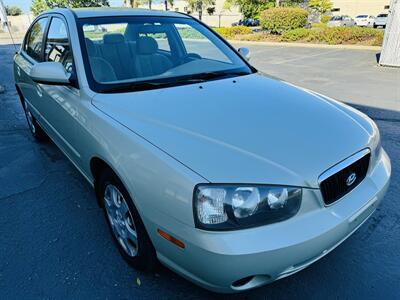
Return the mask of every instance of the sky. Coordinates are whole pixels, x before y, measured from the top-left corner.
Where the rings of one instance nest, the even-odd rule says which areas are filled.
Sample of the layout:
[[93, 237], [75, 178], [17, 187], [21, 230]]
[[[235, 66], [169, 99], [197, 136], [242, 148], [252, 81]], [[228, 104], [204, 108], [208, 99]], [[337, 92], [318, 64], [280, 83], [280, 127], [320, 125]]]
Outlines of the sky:
[[[29, 12], [30, 10], [31, 5], [32, 1], [30, 0], [3, 0], [4, 5], [7, 6], [17, 6], [21, 8], [24, 12]], [[109, 0], [110, 6], [122, 6], [123, 4], [123, 0]]]

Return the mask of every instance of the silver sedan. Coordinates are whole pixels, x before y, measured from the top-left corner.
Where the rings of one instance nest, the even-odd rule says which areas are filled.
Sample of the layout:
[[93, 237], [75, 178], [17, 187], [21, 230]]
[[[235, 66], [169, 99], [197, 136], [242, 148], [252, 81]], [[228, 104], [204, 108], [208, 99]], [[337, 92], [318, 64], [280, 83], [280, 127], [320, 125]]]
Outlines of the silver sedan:
[[344, 16], [333, 16], [329, 22], [327, 24], [328, 27], [335, 27], [344, 26], [351, 27], [356, 25], [356, 22], [350, 17], [346, 15], [342, 15]]
[[122, 9], [69, 10], [57, 9], [43, 13], [34, 20], [14, 61], [15, 83], [32, 134], [39, 142], [50, 138], [70, 160], [94, 188], [116, 245], [127, 262], [138, 269], [153, 270], [160, 262], [195, 283], [217, 292], [236, 292], [264, 285], [302, 270], [330, 252], [354, 232], [373, 214], [387, 190], [391, 173], [390, 160], [381, 146], [378, 128], [371, 119], [351, 107], [319, 94], [261, 74], [249, 62], [249, 51], [245, 48], [235, 49], [211, 29], [192, 17], [180, 13]]

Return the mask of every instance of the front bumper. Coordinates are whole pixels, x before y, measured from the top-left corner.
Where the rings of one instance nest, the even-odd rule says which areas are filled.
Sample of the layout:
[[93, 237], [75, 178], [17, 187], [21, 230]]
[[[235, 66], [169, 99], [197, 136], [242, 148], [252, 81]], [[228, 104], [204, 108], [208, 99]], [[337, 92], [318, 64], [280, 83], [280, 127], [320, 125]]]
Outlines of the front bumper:
[[[178, 249], [166, 240], [158, 239], [156, 243], [157, 254], [161, 262], [195, 283], [213, 291], [226, 293], [244, 290], [260, 286], [290, 275], [303, 269], [319, 259], [331, 251], [348, 237], [371, 216], [382, 199], [389, 185], [391, 171], [390, 160], [383, 150], [375, 165], [368, 173], [363, 182], [348, 194], [333, 205], [328, 207], [324, 206], [320, 191], [316, 189], [304, 189], [303, 200], [299, 213], [291, 219], [282, 222], [260, 227], [242, 230], [225, 232], [212, 232], [196, 229], [171, 220], [174, 230], [170, 232], [185, 243], [186, 249]], [[249, 278], [234, 286], [233, 283], [245, 277]]]

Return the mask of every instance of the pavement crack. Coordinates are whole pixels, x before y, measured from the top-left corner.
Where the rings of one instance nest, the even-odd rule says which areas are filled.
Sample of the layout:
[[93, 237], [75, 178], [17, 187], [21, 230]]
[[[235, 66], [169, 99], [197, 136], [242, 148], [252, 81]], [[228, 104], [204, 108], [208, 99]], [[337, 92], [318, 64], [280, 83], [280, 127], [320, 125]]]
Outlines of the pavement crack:
[[32, 191], [42, 187], [43, 184], [47, 181], [49, 176], [52, 175], [59, 173], [62, 173], [62, 171], [51, 171], [47, 173], [46, 174], [43, 178], [38, 184], [33, 187], [27, 188], [20, 191], [18, 191], [14, 193], [12, 193], [6, 196], [0, 197], [0, 201], [6, 200], [13, 197], [24, 194], [24, 193]]

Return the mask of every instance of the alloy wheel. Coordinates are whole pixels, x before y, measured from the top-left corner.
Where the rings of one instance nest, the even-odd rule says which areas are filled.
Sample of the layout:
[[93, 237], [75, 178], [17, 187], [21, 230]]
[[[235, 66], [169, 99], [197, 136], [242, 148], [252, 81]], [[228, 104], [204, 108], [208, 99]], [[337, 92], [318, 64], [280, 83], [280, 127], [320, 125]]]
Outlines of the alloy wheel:
[[136, 226], [135, 226], [130, 209], [124, 197], [117, 187], [112, 184], [108, 184], [105, 189], [104, 196], [104, 201], [106, 213], [111, 227], [114, 235], [117, 240], [121, 246], [128, 256], [133, 257], [137, 256], [138, 250], [138, 243]]

